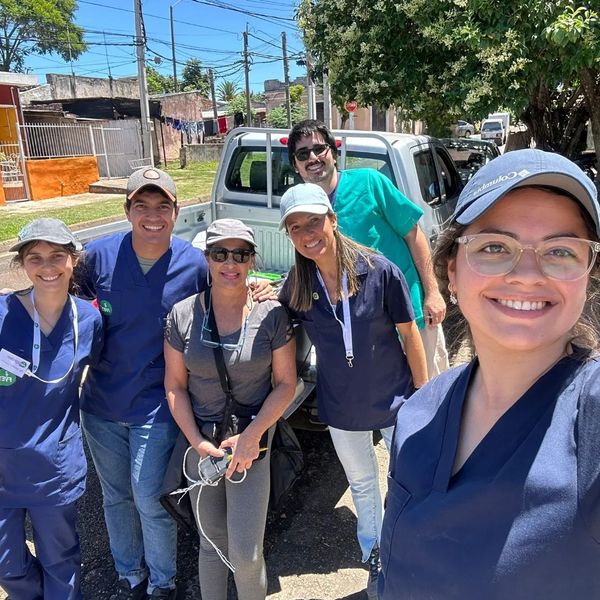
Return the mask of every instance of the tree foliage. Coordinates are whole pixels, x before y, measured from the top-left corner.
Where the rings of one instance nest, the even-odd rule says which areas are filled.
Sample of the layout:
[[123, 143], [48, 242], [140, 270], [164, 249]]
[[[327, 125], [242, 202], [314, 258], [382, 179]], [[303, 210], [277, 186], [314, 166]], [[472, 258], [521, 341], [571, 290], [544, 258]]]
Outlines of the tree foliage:
[[[283, 105], [279, 107], [276, 107], [269, 112], [267, 119], [269, 126], [279, 128], [288, 128], [287, 113], [286, 109]], [[291, 108], [292, 126], [308, 117], [308, 112], [306, 104], [300, 103], [292, 104]]]
[[229, 102], [236, 96], [240, 93], [240, 89], [238, 85], [233, 81], [225, 80], [220, 83], [217, 89], [217, 98], [222, 101]]
[[[242, 113], [246, 116], [246, 93], [240, 93], [229, 101], [227, 108], [227, 115], [233, 115], [237, 113]], [[251, 116], [253, 121], [256, 116], [256, 112], [251, 106]]]
[[147, 87], [150, 94], [154, 94], [171, 93], [175, 91], [174, 81], [172, 75], [166, 76], [162, 75], [156, 68], [147, 64], [146, 69]]
[[210, 95], [210, 85], [208, 76], [198, 59], [188, 59], [186, 62], [182, 72], [182, 79], [179, 87], [180, 91], [196, 91], [207, 97]]
[[65, 61], [74, 60], [86, 50], [86, 45], [83, 39], [83, 29], [74, 24], [74, 14], [77, 8], [76, 0], [0, 0], [0, 70], [21, 72], [25, 70], [27, 57], [32, 54], [46, 54], [55, 53], [61, 56]]
[[591, 9], [592, 0], [467, 0], [353, 0], [351, 5], [340, 0], [301, 0], [298, 15], [307, 46], [321, 68], [327, 70], [334, 95], [355, 100], [362, 105], [399, 106], [412, 118], [424, 119], [432, 132], [444, 131], [450, 122], [466, 113], [481, 118], [490, 112], [506, 107], [528, 123], [539, 146], [570, 153], [575, 151], [573, 140], [582, 129], [582, 123], [595, 112], [600, 117], [600, 27], [597, 13]]

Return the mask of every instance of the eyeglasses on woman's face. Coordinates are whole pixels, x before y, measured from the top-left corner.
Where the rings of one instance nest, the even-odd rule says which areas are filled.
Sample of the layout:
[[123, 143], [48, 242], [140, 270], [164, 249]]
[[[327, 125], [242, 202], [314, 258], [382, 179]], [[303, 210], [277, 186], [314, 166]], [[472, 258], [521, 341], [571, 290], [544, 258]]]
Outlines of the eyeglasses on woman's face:
[[564, 281], [575, 281], [587, 275], [593, 267], [597, 255], [600, 250], [600, 243], [576, 237], [560, 237], [543, 240], [533, 245], [523, 245], [511, 236], [493, 233], [483, 233], [462, 236], [456, 239], [457, 244], [464, 245], [467, 264], [475, 273], [485, 276], [501, 276], [509, 274], [516, 268], [524, 251], [529, 250], [534, 252], [538, 266], [544, 275], [552, 279]]
[[299, 161], [303, 162], [307, 161], [312, 153], [314, 154], [317, 159], [325, 155], [330, 148], [330, 146], [326, 144], [316, 144], [310, 147], [301, 148], [294, 153], [294, 157]]
[[208, 255], [213, 262], [222, 263], [227, 261], [230, 253], [235, 263], [246, 264], [255, 253], [255, 251], [247, 248], [236, 248], [231, 250], [221, 247], [212, 247], [208, 249]]

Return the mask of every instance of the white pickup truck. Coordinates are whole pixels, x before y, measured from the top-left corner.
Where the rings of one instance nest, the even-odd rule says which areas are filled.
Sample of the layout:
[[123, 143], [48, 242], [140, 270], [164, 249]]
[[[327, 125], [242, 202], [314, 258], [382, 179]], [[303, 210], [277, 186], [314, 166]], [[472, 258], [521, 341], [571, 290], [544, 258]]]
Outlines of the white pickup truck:
[[[293, 248], [287, 237], [278, 229], [280, 199], [285, 190], [301, 181], [288, 161], [287, 130], [248, 128], [236, 128], [227, 134], [213, 187], [210, 202], [181, 208], [174, 233], [203, 249], [207, 226], [216, 218], [236, 218], [242, 220], [254, 229], [259, 249], [259, 271], [276, 278], [288, 271], [293, 261]], [[453, 210], [462, 184], [454, 163], [447, 150], [439, 140], [430, 137], [403, 134], [333, 130], [338, 146], [338, 168], [345, 169], [364, 167], [375, 168], [390, 178], [401, 191], [425, 211], [420, 224], [429, 240], [433, 240]], [[302, 404], [302, 410], [298, 411], [300, 424], [319, 426], [315, 398], [309, 397], [314, 385], [315, 367], [308, 338], [300, 334], [298, 338], [298, 370], [306, 385], [294, 404]], [[79, 232], [83, 242], [99, 235], [127, 227], [129, 223], [125, 222]]]

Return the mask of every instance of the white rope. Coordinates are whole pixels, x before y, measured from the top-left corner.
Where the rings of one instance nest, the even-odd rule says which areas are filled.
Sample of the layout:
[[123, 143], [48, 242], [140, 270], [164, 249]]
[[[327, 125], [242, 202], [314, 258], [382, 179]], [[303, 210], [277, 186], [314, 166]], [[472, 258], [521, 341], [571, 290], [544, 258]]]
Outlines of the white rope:
[[[178, 489], [170, 493], [170, 495], [181, 494], [181, 496], [178, 500], [178, 505], [185, 495], [193, 489], [199, 486], [198, 496], [196, 502], [196, 514], [199, 531], [202, 535], [209, 543], [213, 548], [223, 563], [230, 569], [232, 573], [235, 573], [235, 568], [224, 554], [206, 534], [203, 529], [199, 516], [199, 505], [201, 492], [204, 486], [216, 487], [220, 482], [223, 477], [222, 475], [218, 480], [211, 482], [205, 479], [202, 475], [200, 468], [200, 462], [205, 459], [199, 459], [198, 464], [198, 480], [194, 480], [187, 472], [186, 465], [187, 455], [193, 448], [189, 445], [184, 455], [182, 468], [184, 476], [192, 484], [186, 488]], [[246, 478], [248, 470], [244, 469], [242, 478], [238, 480], [228, 480], [233, 484], [241, 484]]]

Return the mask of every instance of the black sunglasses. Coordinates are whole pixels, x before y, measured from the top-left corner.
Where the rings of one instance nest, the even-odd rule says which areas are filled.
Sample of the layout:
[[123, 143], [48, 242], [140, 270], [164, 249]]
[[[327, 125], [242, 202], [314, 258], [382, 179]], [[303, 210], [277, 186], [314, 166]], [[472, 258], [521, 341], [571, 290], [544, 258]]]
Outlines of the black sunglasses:
[[298, 161], [304, 162], [308, 160], [311, 153], [314, 153], [315, 157], [320, 157], [326, 153], [330, 148], [330, 146], [326, 144], [317, 144], [309, 148], [302, 148], [295, 152], [294, 156]]
[[238, 248], [231, 250], [220, 247], [208, 248], [208, 256], [215, 262], [222, 263], [227, 261], [229, 254], [231, 254], [235, 262], [243, 264], [248, 262], [251, 256], [255, 254], [254, 250], [243, 248]]

